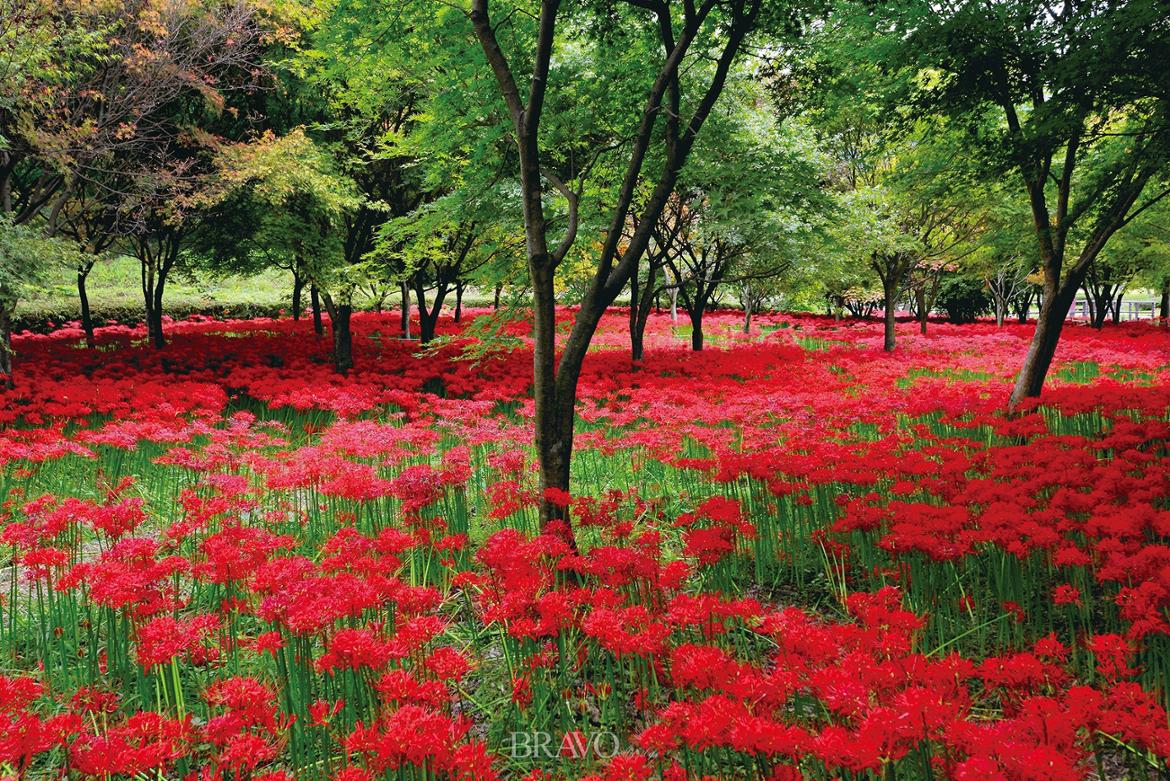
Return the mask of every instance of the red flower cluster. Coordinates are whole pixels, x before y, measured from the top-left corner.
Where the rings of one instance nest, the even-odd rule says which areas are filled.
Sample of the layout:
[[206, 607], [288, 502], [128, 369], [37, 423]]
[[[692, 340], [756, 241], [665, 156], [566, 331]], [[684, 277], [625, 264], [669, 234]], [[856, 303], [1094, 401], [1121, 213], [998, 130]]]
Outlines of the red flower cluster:
[[[1025, 781], [1086, 779], [1098, 765], [1164, 773], [1170, 748], [1166, 706], [1170, 692], [1170, 379], [1165, 370], [1170, 334], [1152, 325], [1068, 329], [1047, 395], [1015, 418], [1000, 411], [1029, 329], [938, 325], [927, 338], [908, 331], [894, 356], [880, 351], [880, 324], [763, 314], [758, 334], [742, 335], [737, 315], [713, 313], [706, 331], [727, 349], [685, 351], [666, 314], [652, 316], [642, 364], [625, 358], [625, 314], [607, 314], [582, 374], [573, 493], [540, 491], [533, 472], [530, 350], [495, 353], [476, 363], [459, 360], [459, 340], [424, 354], [399, 339], [392, 316], [354, 316], [356, 369], [345, 378], [330, 371], [326, 343], [292, 320], [175, 322], [165, 352], [141, 346], [141, 328], [101, 328], [98, 351], [77, 350], [78, 329], [15, 337], [21, 370], [14, 391], [0, 391], [0, 538], [13, 562], [0, 603], [0, 765], [14, 777], [373, 780], [382, 778], [823, 779], [843, 777]], [[559, 523], [539, 529], [538, 499], [568, 508], [578, 547]]]

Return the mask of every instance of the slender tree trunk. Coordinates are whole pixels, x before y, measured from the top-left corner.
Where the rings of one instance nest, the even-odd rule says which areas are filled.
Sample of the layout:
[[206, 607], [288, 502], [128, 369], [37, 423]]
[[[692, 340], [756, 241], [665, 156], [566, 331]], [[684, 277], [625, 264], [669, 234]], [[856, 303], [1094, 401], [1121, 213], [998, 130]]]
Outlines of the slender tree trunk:
[[639, 360], [638, 351], [634, 345], [637, 318], [639, 309], [639, 279], [640, 263], [635, 266], [629, 282], [630, 290], [630, 304], [628, 312], [628, 327], [631, 339], [631, 352], [634, 360]]
[[331, 329], [333, 345], [334, 362], [336, 370], [343, 375], [353, 368], [354, 362], [353, 357], [351, 324], [352, 306], [348, 304], [342, 304], [330, 308]]
[[678, 320], [677, 301], [678, 303], [679, 290], [677, 286], [676, 286], [671, 289], [670, 297], [671, 301], [671, 309], [670, 314], [672, 323], [677, 324]]
[[3, 386], [9, 389], [14, 389], [13, 360], [13, 353], [11, 345], [11, 314], [7, 307], [0, 306], [0, 372], [3, 376]]
[[1113, 301], [1111, 314], [1113, 322], [1115, 325], [1120, 323], [1121, 309], [1124, 293], [1119, 289]]
[[85, 336], [86, 348], [94, 349], [96, 342], [94, 325], [86, 286], [88, 273], [88, 269], [79, 268], [77, 274], [77, 287], [79, 296], [81, 323]]
[[1030, 289], [1026, 294], [1021, 297], [1016, 306], [1016, 312], [1018, 323], [1023, 324], [1027, 322], [1034, 296], [1034, 294]]
[[406, 281], [402, 281], [400, 285], [401, 306], [400, 319], [401, 332], [404, 339], [411, 339], [410, 326], [410, 292], [409, 287]]
[[704, 337], [702, 327], [702, 323], [704, 311], [704, 307], [700, 304], [688, 311], [692, 327], [691, 340], [692, 351], [702, 351], [704, 344]]
[[747, 295], [743, 303], [744, 305], [745, 314], [743, 330], [745, 334], [750, 334], [751, 328], [751, 323], [753, 311], [753, 304], [751, 296]]
[[148, 325], [152, 346], [158, 349], [165, 347], [166, 343], [163, 327], [163, 293], [165, 285], [165, 276], [161, 274], [155, 286], [151, 316]]
[[1006, 311], [1006, 299], [1002, 296], [995, 296], [995, 314], [996, 324], [998, 328], [1002, 328], [1004, 324]]
[[1090, 323], [1092, 327], [1098, 330], [1102, 329], [1112, 309], [1112, 292], [1103, 292], [1093, 291], [1092, 296], [1087, 296], [1086, 300], [1090, 305]]
[[1170, 277], [1165, 277], [1162, 282], [1161, 297], [1159, 307], [1159, 317], [1164, 321], [1170, 320]]
[[883, 282], [884, 304], [884, 334], [883, 349], [887, 352], [893, 352], [896, 346], [896, 307], [897, 281], [892, 271]]
[[651, 267], [651, 273], [645, 294], [640, 287], [639, 271], [640, 264], [634, 268], [630, 281], [630, 303], [628, 319], [632, 360], [636, 362], [641, 361], [644, 356], [644, 332], [646, 320], [643, 316], [643, 308], [648, 311], [651, 300], [650, 292], [653, 288], [653, 267]]
[[493, 310], [498, 311], [500, 307], [501, 297], [503, 287], [502, 283], [497, 283], [494, 288]]
[[924, 287], [920, 287], [915, 293], [917, 304], [919, 322], [921, 335], [926, 335], [928, 326], [928, 311], [926, 299], [926, 291]]
[[453, 317], [453, 321], [456, 323], [460, 323], [462, 319], [462, 300], [465, 287], [465, 282], [458, 282], [455, 289], [456, 301]]
[[302, 296], [304, 284], [304, 280], [299, 273], [294, 272], [292, 299], [292, 316], [295, 321], [300, 321], [302, 314]]
[[320, 294], [315, 282], [310, 282], [310, 300], [312, 312], [314, 333], [319, 337], [324, 334], [323, 319], [322, 320]]
[[645, 289], [641, 292], [636, 309], [632, 307], [631, 312], [632, 319], [631, 326], [631, 356], [634, 361], [640, 361], [644, 359], [644, 337], [651, 311], [656, 302], [658, 290], [652, 296], [649, 291], [655, 291], [658, 269], [652, 264]]

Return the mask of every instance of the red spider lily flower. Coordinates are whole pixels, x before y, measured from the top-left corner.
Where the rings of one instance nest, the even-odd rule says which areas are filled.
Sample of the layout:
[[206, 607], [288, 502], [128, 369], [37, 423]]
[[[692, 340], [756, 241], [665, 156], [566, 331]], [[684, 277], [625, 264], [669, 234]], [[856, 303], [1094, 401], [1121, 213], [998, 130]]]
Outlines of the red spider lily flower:
[[1053, 603], [1056, 605], [1074, 605], [1079, 606], [1082, 604], [1080, 591], [1074, 587], [1068, 584], [1060, 584], [1053, 590]]
[[219, 652], [218, 648], [207, 645], [207, 641], [219, 627], [220, 621], [216, 615], [203, 614], [180, 619], [169, 616], [159, 616], [140, 627], [137, 633], [136, 657], [140, 665], [148, 672], [156, 666], [168, 664], [179, 657], [196, 664], [203, 664], [216, 658]]

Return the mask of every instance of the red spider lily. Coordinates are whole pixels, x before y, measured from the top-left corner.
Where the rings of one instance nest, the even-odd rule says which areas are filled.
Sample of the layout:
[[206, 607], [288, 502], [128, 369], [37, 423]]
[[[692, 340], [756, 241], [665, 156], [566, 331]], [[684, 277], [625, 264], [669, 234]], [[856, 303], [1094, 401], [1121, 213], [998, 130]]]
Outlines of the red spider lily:
[[[102, 352], [72, 349], [77, 329], [14, 339], [29, 367], [14, 391], [0, 391], [0, 466], [6, 470], [0, 541], [11, 547], [12, 574], [0, 605], [0, 644], [15, 675], [0, 679], [0, 760], [26, 776], [144, 774], [199, 780], [321, 778], [368, 781], [390, 773], [448, 779], [522, 776], [531, 769], [506, 753], [502, 735], [539, 729], [586, 739], [600, 726], [613, 731], [620, 753], [576, 764], [558, 753], [540, 778], [821, 779], [852, 775], [1004, 780], [1086, 778], [1097, 762], [1162, 768], [1170, 750], [1165, 707], [1170, 679], [1170, 509], [1167, 505], [1167, 331], [1140, 324], [1099, 332], [1070, 327], [1044, 398], [1011, 419], [999, 412], [1028, 329], [938, 325], [930, 338], [905, 332], [900, 354], [882, 354], [877, 324], [764, 314], [769, 335], [735, 336], [735, 315], [715, 312], [708, 326], [727, 346], [696, 355], [676, 347], [669, 318], [653, 315], [640, 367], [616, 349], [589, 353], [582, 376], [573, 491], [541, 496], [534, 474], [528, 347], [471, 365], [451, 345], [423, 354], [392, 338], [390, 316], [355, 315], [357, 366], [347, 378], [333, 374], [306, 325], [283, 320], [175, 322], [166, 360], [134, 345], [135, 327], [99, 329]], [[547, 497], [569, 510], [579, 546], [569, 547], [564, 524], [535, 533], [537, 504]], [[598, 347], [623, 346], [624, 312], [602, 318]], [[1078, 361], [1096, 362], [1104, 375], [1086, 385], [1071, 380]]]

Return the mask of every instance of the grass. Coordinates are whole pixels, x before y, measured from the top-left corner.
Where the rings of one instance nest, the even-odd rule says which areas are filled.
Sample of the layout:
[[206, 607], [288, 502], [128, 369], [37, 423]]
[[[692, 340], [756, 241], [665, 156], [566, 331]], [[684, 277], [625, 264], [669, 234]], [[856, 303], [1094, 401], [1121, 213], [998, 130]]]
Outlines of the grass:
[[[252, 276], [231, 276], [218, 279], [207, 278], [195, 279], [187, 275], [174, 273], [166, 286], [164, 307], [176, 312], [190, 312], [249, 307], [277, 308], [290, 305], [291, 277], [286, 272], [271, 270]], [[118, 318], [143, 308], [139, 262], [135, 258], [121, 257], [97, 263], [89, 275], [87, 287], [92, 313], [99, 318]], [[53, 269], [47, 284], [42, 291], [21, 302], [17, 309], [17, 317], [27, 321], [46, 319], [73, 319], [80, 316], [75, 272], [71, 268], [59, 267]]]
[[[172, 273], [165, 290], [164, 311], [176, 317], [182, 317], [194, 313], [214, 315], [254, 316], [291, 308], [292, 278], [288, 272], [272, 269], [253, 275], [233, 275], [221, 277]], [[111, 320], [136, 322], [142, 319], [143, 302], [139, 262], [133, 257], [120, 257], [96, 264], [88, 277], [87, 288], [92, 315], [100, 322]], [[16, 312], [17, 322], [30, 325], [73, 320], [81, 317], [75, 271], [66, 267], [55, 267], [42, 290], [20, 302]], [[464, 306], [484, 306], [491, 304], [491, 294], [468, 290], [464, 296]], [[354, 303], [360, 309], [373, 309], [374, 302], [370, 294], [359, 292]], [[399, 306], [399, 295], [395, 289], [383, 302], [385, 309]], [[448, 295], [446, 305], [454, 306], [454, 293]], [[303, 301], [305, 307], [309, 307], [308, 292], [306, 288]]]

